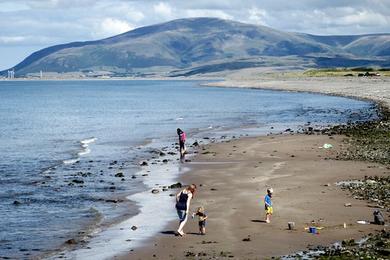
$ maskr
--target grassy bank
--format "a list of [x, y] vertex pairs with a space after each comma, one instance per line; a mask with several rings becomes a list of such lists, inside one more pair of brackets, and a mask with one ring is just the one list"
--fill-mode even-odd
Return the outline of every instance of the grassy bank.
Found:
[[367, 72], [368, 73], [372, 76], [376, 77], [385, 76], [390, 76], [390, 69], [388, 68], [376, 68], [364, 67], [361, 67], [357, 68], [339, 68], [317, 69], [311, 69], [304, 72], [303, 73], [304, 76], [313, 77], [343, 77], [341, 76], [350, 77], [356, 77], [363, 74], [364, 76]]

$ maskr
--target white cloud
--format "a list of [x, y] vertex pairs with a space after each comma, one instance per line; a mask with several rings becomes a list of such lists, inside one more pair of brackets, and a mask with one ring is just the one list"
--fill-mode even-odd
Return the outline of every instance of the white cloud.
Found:
[[134, 29], [134, 26], [123, 20], [121, 20], [113, 18], [105, 18], [99, 25], [94, 34], [98, 37], [105, 37], [112, 36], [126, 32], [130, 30]]
[[[315, 0], [301, 0], [297, 1], [275, 0], [198, 0], [194, 1], [184, 0], [0, 0], [0, 57], [10, 57], [14, 55], [5, 55], [3, 50], [8, 49], [16, 50], [16, 47], [30, 48], [41, 48], [57, 44], [75, 41], [94, 40], [125, 32], [134, 28], [159, 23], [178, 18], [195, 17], [215, 17], [249, 23], [264, 25], [280, 30], [326, 35], [327, 34], [360, 34], [390, 32], [390, 0]], [[0, 58], [0, 69], [4, 66], [4, 62]]]
[[164, 18], [171, 18], [172, 16], [172, 9], [169, 4], [163, 2], [159, 2], [158, 4], [153, 5], [153, 9], [156, 14], [163, 17]]
[[357, 24], [361, 26], [370, 26], [387, 25], [385, 24], [390, 25], [390, 18], [389, 16], [385, 17], [381, 14], [375, 13], [368, 11], [358, 11], [358, 12], [351, 14], [342, 17], [338, 23], [342, 25], [355, 25]]
[[186, 16], [189, 17], [215, 17], [223, 19], [234, 19], [234, 17], [230, 15], [223, 11], [219, 10], [200, 9], [193, 9], [191, 10], [187, 10], [186, 12]]
[[3, 44], [18, 43], [22, 42], [27, 38], [23, 36], [0, 36], [0, 44], [3, 43]]
[[267, 26], [266, 19], [268, 15], [266, 10], [254, 7], [250, 9], [249, 10], [249, 15], [248, 22], [254, 23], [255, 24], [264, 25]]

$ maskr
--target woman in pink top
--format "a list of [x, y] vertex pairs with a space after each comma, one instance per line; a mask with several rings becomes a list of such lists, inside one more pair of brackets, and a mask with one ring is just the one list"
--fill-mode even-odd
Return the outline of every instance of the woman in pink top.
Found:
[[186, 150], [185, 146], [186, 136], [185, 132], [183, 131], [179, 128], [177, 128], [177, 133], [179, 137], [180, 156], [182, 158], [184, 157]]

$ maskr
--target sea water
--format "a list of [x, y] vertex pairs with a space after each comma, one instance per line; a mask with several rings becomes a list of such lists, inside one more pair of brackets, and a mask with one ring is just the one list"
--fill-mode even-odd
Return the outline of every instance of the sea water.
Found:
[[[155, 157], [160, 150], [176, 152], [176, 128], [180, 128], [187, 132], [188, 144], [206, 137], [254, 135], [280, 131], [286, 128], [297, 129], [305, 125], [324, 126], [377, 119], [377, 111], [373, 103], [338, 97], [310, 94], [234, 88], [217, 88], [200, 86], [201, 81], [130, 81], [120, 80], [86, 81], [0, 81], [0, 257], [29, 258], [61, 250], [74, 239], [87, 242], [91, 233], [97, 234], [129, 219], [146, 219], [136, 214], [153, 214], [153, 204], [149, 204], [149, 211], [142, 212], [142, 205], [148, 202], [143, 195], [153, 182], [174, 181], [174, 175], [161, 175], [158, 180], [138, 174], [140, 161]], [[130, 195], [134, 200], [125, 199]]]

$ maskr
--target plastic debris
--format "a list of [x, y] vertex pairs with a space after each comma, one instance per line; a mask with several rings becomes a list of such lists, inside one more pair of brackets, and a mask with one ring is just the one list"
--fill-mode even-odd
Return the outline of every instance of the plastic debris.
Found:
[[320, 148], [329, 149], [333, 147], [333, 145], [326, 143], [321, 147], [318, 148]]

